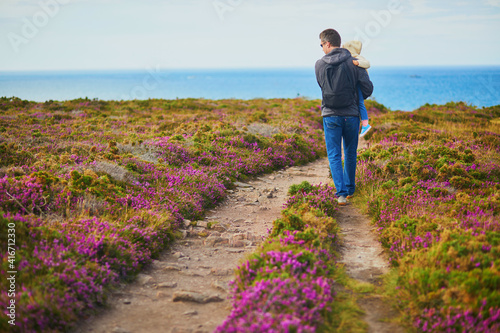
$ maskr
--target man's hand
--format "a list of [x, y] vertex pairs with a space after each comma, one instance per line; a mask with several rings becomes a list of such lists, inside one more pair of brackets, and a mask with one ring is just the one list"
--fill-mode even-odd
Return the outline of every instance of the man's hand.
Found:
[[359, 61], [357, 60], [353, 60], [353, 64], [357, 66], [359, 66]]

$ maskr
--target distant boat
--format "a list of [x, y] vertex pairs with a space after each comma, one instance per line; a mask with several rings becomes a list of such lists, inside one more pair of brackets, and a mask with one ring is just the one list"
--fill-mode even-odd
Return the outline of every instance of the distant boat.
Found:
[[411, 78], [421, 78], [421, 76], [417, 75], [410, 75]]

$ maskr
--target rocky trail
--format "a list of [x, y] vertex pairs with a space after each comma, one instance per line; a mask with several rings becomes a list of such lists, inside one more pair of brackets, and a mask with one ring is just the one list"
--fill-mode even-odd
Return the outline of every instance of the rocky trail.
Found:
[[[178, 241], [140, 274], [134, 283], [121, 285], [111, 296], [108, 301], [109, 306], [99, 314], [80, 322], [74, 333], [92, 332], [105, 333], [210, 333], [230, 314], [229, 283], [235, 268], [267, 235], [273, 221], [279, 217], [290, 186], [306, 180], [312, 184], [328, 183], [328, 160], [322, 159], [304, 166], [291, 168], [253, 179], [245, 183], [236, 183], [237, 187], [220, 206], [210, 212], [203, 221], [185, 221], [184, 239]], [[387, 271], [388, 265], [386, 259], [367, 218], [351, 205], [340, 208], [338, 218], [344, 237], [344, 245], [341, 250], [343, 263], [352, 278], [365, 282], [376, 283], [378, 277]], [[360, 297], [360, 305], [366, 313], [365, 318], [371, 332], [401, 332], [399, 328], [383, 320], [394, 315], [389, 306], [376, 296]]]
[[[377, 241], [374, 227], [370, 225], [369, 219], [356, 208], [351, 205], [340, 208], [336, 218], [340, 226], [343, 240], [341, 250], [340, 248], [341, 258], [340, 262], [344, 264], [347, 274], [356, 281], [364, 283], [369, 283], [376, 286], [381, 285], [381, 276], [388, 272], [390, 266], [381, 244]], [[368, 324], [368, 333], [401, 333], [405, 331], [397, 325], [390, 322], [390, 319], [397, 317], [398, 313], [387, 303], [383, 297], [373, 294], [357, 295], [358, 299], [358, 304], [365, 313], [363, 320]]]

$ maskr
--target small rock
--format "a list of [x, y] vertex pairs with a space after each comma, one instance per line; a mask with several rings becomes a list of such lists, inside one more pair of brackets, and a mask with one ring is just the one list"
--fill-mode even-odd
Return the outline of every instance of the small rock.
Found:
[[176, 252], [173, 254], [173, 258], [174, 257], [178, 259], [186, 256], [181, 252]]
[[173, 288], [177, 287], [177, 283], [175, 282], [162, 282], [157, 285], [158, 288]]
[[272, 176], [267, 177], [271, 180], [275, 180], [275, 178], [276, 177]]
[[180, 271], [181, 269], [182, 268], [174, 264], [170, 264], [163, 267], [163, 270], [168, 270], [166, 271], [171, 270]]
[[228, 228], [228, 224], [226, 223], [217, 223], [212, 225], [210, 230], [213, 232], [214, 231], [223, 232], [227, 230]]
[[198, 315], [198, 312], [194, 310], [190, 311], [188, 311], [183, 313], [183, 315], [190, 316]]
[[153, 260], [152, 259], [151, 264], [153, 267], [158, 269], [163, 267], [163, 263], [161, 261], [157, 260]]
[[187, 238], [188, 234], [189, 233], [185, 230], [181, 230], [182, 236], [183, 239]]
[[196, 224], [197, 227], [206, 228], [208, 227], [208, 222], [204, 221], [197, 221]]
[[225, 250], [229, 253], [240, 253], [245, 252], [245, 250], [241, 248], [229, 248]]
[[214, 280], [211, 285], [215, 288], [221, 290], [225, 292], [227, 292], [229, 288], [228, 289], [227, 283], [222, 282], [218, 280]]
[[162, 291], [158, 291], [160, 292], [157, 292], [156, 297], [160, 299], [165, 298], [167, 298], [169, 296], [168, 293]]
[[177, 260], [179, 261], [189, 261], [190, 259], [190, 257], [189, 257], [185, 256], [187, 257], [182, 257]]
[[204, 244], [207, 246], [213, 247], [218, 244], [222, 243], [223, 239], [222, 237], [214, 236], [210, 235], [212, 236], [207, 237], [205, 240]]
[[114, 333], [129, 333], [131, 332], [118, 326], [116, 328], [115, 326], [111, 332]]
[[127, 299], [124, 299], [123, 302], [123, 304], [128, 304], [126, 305], [131, 304], [131, 301]]
[[212, 268], [210, 274], [216, 276], [228, 276], [233, 274], [233, 270], [231, 269], [230, 269]]
[[236, 241], [237, 240], [244, 240], [246, 238], [246, 234], [242, 233], [236, 233], [238, 234], [234, 234], [232, 238], [232, 239]]
[[244, 241], [244, 246], [247, 247], [253, 246], [256, 245], [257, 242], [256, 241], [244, 240], [243, 243]]
[[211, 266], [201, 265], [199, 266], [198, 267], [198, 268], [205, 269], [212, 269], [212, 267]]
[[238, 248], [245, 247], [245, 241], [241, 240], [233, 240], [233, 241], [229, 243], [230, 248], [231, 247]]
[[195, 292], [183, 291], [179, 291], [174, 293], [172, 300], [174, 302], [191, 302], [200, 303], [202, 304], [206, 298], [206, 296], [200, 293]]
[[212, 231], [211, 233], [210, 231], [210, 236], [216, 237], [220, 237], [221, 236], [221, 232], [217, 231]]
[[198, 272], [190, 272], [182, 271], [181, 274], [186, 276], [197, 277], [202, 277], [206, 275]]
[[204, 303], [211, 303], [218, 302], [222, 302], [225, 300], [218, 295], [211, 295], [213, 296], [209, 296], [206, 298]]
[[238, 187], [254, 187], [251, 185], [246, 183], [240, 182], [234, 182], [233, 184]]
[[185, 228], [188, 228], [190, 226], [192, 221], [187, 219], [184, 219], [183, 222]]
[[141, 273], [137, 275], [137, 282], [141, 285], [145, 285], [149, 283], [153, 280], [153, 277], [145, 274], [144, 274]]
[[224, 300], [221, 298], [217, 295], [209, 295], [211, 296], [200, 294], [202, 293], [187, 291], [179, 291], [174, 293], [172, 300], [174, 302], [193, 302], [203, 304], [214, 302], [221, 302]]

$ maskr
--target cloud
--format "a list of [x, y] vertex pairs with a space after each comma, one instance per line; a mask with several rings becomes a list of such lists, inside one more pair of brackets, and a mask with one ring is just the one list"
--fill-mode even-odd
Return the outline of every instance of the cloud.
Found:
[[[441, 8], [437, 8], [429, 5], [429, 1], [427, 0], [410, 0], [406, 1], [408, 2], [410, 8], [409, 12], [412, 14], [417, 15], [422, 15], [433, 14], [441, 12], [444, 12], [445, 10]], [[434, 4], [436, 3], [431, 3]]]
[[500, 7], [500, 0], [487, 0], [484, 2], [488, 5], [496, 7]]
[[500, 14], [490, 15], [467, 15], [463, 14], [461, 15], [448, 16], [444, 17], [436, 18], [436, 21], [443, 22], [457, 22], [464, 21], [473, 22], [494, 20], [498, 22], [500, 19]]

